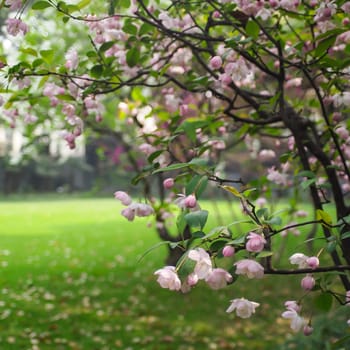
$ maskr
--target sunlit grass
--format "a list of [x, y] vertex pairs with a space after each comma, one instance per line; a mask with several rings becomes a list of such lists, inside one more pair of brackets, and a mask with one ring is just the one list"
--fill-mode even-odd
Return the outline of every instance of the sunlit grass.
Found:
[[[202, 284], [187, 294], [180, 294], [161, 289], [156, 282], [153, 272], [164, 265], [166, 251], [164, 247], [152, 251], [139, 261], [145, 251], [158, 242], [154, 229], [148, 226], [148, 219], [139, 219], [131, 224], [119, 215], [121, 207], [112, 199], [69, 199], [51, 200], [37, 198], [21, 201], [3, 200], [0, 205], [0, 349], [29, 349], [36, 350], [51, 349], [98, 350], [117, 349], [180, 350], [203, 349], [273, 349], [290, 331], [288, 322], [280, 318], [284, 300], [303, 295], [299, 290], [299, 276], [286, 283], [284, 278], [267, 277], [262, 281], [252, 281], [243, 278], [223, 291], [212, 291]], [[230, 300], [242, 296], [262, 304], [251, 319], [243, 320], [225, 312]], [[224, 203], [217, 203], [223, 221], [235, 221], [239, 215], [239, 208], [233, 212]], [[207, 202], [203, 206], [211, 208], [213, 202]], [[210, 225], [221, 223], [212, 218]]]

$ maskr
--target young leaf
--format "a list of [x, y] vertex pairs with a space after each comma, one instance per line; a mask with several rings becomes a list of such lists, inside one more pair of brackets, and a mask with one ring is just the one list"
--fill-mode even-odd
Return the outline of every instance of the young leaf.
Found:
[[133, 67], [137, 65], [140, 59], [140, 52], [138, 48], [134, 47], [127, 51], [126, 57], [126, 61], [129, 67]]
[[235, 196], [239, 198], [242, 198], [243, 197], [241, 193], [234, 187], [226, 185], [220, 185], [222, 186], [218, 186], [229, 192]]
[[331, 226], [332, 224], [332, 217], [326, 212], [320, 209], [317, 209], [316, 212], [316, 220], [322, 220], [323, 222], [322, 224], [327, 226]]

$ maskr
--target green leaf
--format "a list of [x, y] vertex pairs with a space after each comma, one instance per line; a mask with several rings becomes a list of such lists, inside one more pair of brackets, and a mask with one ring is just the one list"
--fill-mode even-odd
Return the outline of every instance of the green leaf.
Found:
[[331, 294], [327, 293], [322, 293], [315, 298], [314, 303], [315, 307], [321, 311], [326, 312], [330, 311], [332, 306], [333, 300], [333, 298]]
[[261, 208], [257, 210], [256, 215], [260, 218], [264, 218], [266, 220], [268, 216], [268, 208]]
[[254, 39], [257, 39], [259, 35], [260, 29], [259, 25], [254, 20], [250, 19], [247, 23], [245, 29], [247, 34]]
[[91, 0], [82, 0], [76, 5], [80, 10], [87, 6], [91, 3]]
[[273, 217], [267, 220], [265, 220], [265, 223], [267, 223], [271, 225], [275, 225], [280, 226], [282, 224], [282, 220], [281, 217], [277, 216], [276, 216], [274, 217]]
[[167, 241], [162, 241], [160, 242], [159, 242], [150, 248], [145, 251], [140, 257], [138, 260], [138, 263], [150, 252], [159, 247], [164, 245], [168, 245], [173, 242]]
[[147, 23], [143, 23], [140, 28], [139, 31], [139, 35], [142, 36], [151, 32], [154, 30], [154, 27], [151, 25]]
[[257, 258], [264, 258], [272, 256], [274, 253], [270, 251], [263, 251], [259, 253], [256, 257]]
[[118, 5], [122, 8], [129, 9], [131, 5], [131, 1], [129, 0], [119, 0], [118, 3]]
[[95, 78], [100, 78], [102, 76], [104, 68], [103, 65], [98, 64], [98, 65], [93, 66], [90, 71], [91, 76]]
[[198, 210], [200, 211], [191, 212], [185, 215], [184, 218], [188, 225], [193, 228], [194, 227], [198, 227], [202, 230], [204, 227], [206, 223], [208, 218], [208, 214], [209, 214], [207, 210]]
[[139, 48], [134, 47], [127, 51], [126, 57], [126, 61], [129, 67], [133, 67], [137, 65], [139, 63], [140, 59], [140, 52]]
[[350, 340], [350, 335], [346, 335], [338, 340], [336, 342], [332, 343], [331, 348], [332, 350], [347, 349], [343, 346], [345, 345], [348, 345], [348, 341]]
[[178, 270], [178, 274], [181, 279], [185, 279], [191, 272], [193, 272], [196, 262], [191, 259], [188, 258], [187, 254], [184, 254], [180, 259], [177, 264]]
[[307, 177], [308, 179], [312, 179], [316, 178], [316, 176], [314, 172], [307, 170], [303, 171], [302, 171], [297, 174], [298, 176], [303, 177]]
[[222, 249], [227, 243], [227, 241], [225, 240], [217, 240], [215, 241], [211, 244], [209, 249], [210, 249], [211, 252], [216, 252]]
[[68, 101], [76, 101], [76, 100], [73, 96], [66, 94], [59, 94], [61, 95], [56, 95], [56, 96], [59, 100]]
[[46, 62], [51, 63], [52, 63], [54, 56], [54, 50], [48, 49], [50, 50], [41, 50], [40, 53], [41, 56]]
[[192, 142], [196, 142], [197, 136], [197, 129], [203, 128], [204, 127], [208, 125], [208, 121], [198, 120], [186, 120], [175, 130], [175, 134], [176, 133], [183, 131], [189, 138]]
[[303, 190], [307, 189], [309, 187], [315, 183], [316, 182], [316, 178], [312, 178], [301, 182], [301, 184], [300, 185]]
[[38, 1], [34, 3], [32, 7], [33, 10], [42, 10], [49, 7], [53, 7], [52, 6], [48, 1]]
[[148, 162], [151, 163], [158, 157], [163, 153], [163, 150], [158, 150], [156, 151], [151, 154], [150, 155], [148, 158]]
[[316, 57], [318, 57], [327, 53], [329, 48], [334, 45], [337, 35], [332, 35], [320, 41], [314, 51]]
[[185, 212], [182, 211], [178, 216], [177, 219], [176, 223], [179, 235], [180, 233], [181, 235], [184, 231], [187, 224], [186, 220], [185, 219]]
[[206, 234], [202, 231], [194, 231], [196, 232], [191, 233], [192, 238], [203, 238], [205, 235]]
[[33, 68], [34, 69], [43, 64], [44, 62], [44, 60], [40, 58], [37, 59], [36, 59], [32, 62], [32, 66]]
[[210, 232], [203, 237], [203, 239], [213, 238], [215, 236], [224, 235], [228, 237], [229, 238], [231, 237], [231, 233], [229, 229], [225, 226], [220, 226], [213, 228]]
[[189, 163], [175, 163], [177, 164], [172, 164], [166, 167], [160, 168], [154, 171], [153, 174], [159, 173], [160, 172], [171, 171], [184, 168], [189, 166]]
[[349, 238], [350, 238], [350, 231], [348, 231], [341, 234], [341, 239], [343, 240]]
[[138, 29], [136, 26], [131, 23], [131, 21], [126, 21], [123, 27], [123, 31], [126, 33], [133, 35], [137, 35]]
[[196, 198], [199, 198], [207, 186], [208, 180], [206, 176], [197, 174], [198, 175], [193, 176], [192, 178], [186, 186], [185, 191], [186, 195], [189, 195], [194, 193], [196, 196]]
[[336, 249], [337, 245], [337, 241], [331, 241], [327, 243], [326, 250], [329, 254], [333, 253]]
[[[109, 42], [105, 42], [100, 46], [99, 51], [100, 52], [104, 52], [111, 48], [115, 43], [114, 41], [107, 41]], [[96, 56], [95, 52], [94, 53]]]
[[28, 54], [33, 56], [36, 57], [38, 56], [37, 51], [33, 49], [28, 47], [29, 48], [20, 48], [19, 51], [25, 54]]

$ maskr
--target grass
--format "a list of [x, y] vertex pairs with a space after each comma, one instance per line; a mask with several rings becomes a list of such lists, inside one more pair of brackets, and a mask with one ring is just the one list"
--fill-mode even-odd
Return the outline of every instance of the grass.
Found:
[[[140, 256], [150, 247], [158, 242], [153, 228], [147, 228], [148, 219], [139, 219], [131, 224], [119, 215], [120, 208], [113, 199], [45, 198], [40, 197], [21, 200], [3, 200], [0, 205], [0, 350], [7, 350], [68, 350], [110, 350], [115, 349], [136, 350], [249, 349], [275, 349], [290, 333], [289, 324], [280, 317], [284, 301], [294, 295], [299, 283], [299, 277], [295, 278], [287, 286], [283, 277], [267, 277], [261, 282], [244, 279], [221, 291], [213, 291], [202, 285], [187, 294], [174, 293], [160, 288], [155, 280], [154, 271], [163, 266], [166, 253], [164, 247], [152, 251], [139, 262]], [[225, 312], [230, 299], [243, 296], [262, 304], [251, 319], [243, 320]], [[222, 209], [222, 216], [230, 215]]]

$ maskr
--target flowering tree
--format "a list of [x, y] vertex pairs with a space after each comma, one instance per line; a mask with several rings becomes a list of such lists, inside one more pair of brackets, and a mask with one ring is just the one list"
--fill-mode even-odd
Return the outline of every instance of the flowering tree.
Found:
[[[235, 282], [239, 275], [260, 279], [268, 274], [301, 275], [301, 287], [306, 293], [300, 301], [287, 301], [283, 317], [291, 320], [291, 329], [312, 334], [311, 320], [302, 312], [302, 304], [312, 292], [320, 293], [325, 303], [331, 304], [333, 297], [343, 306], [350, 301], [350, 209], [347, 198], [350, 188], [349, 82], [350, 1], [289, 0], [251, 1], [240, 0], [176, 1], [110, 1], [108, 9], [91, 8], [88, 0], [76, 3], [39, 0], [30, 5], [19, 0], [5, 0], [0, 5], [11, 9], [6, 25], [8, 35], [17, 37], [31, 34], [30, 22], [59, 15], [63, 26], [83, 27], [82, 40], [65, 48], [64, 57], [40, 40], [18, 40], [20, 55], [7, 59], [4, 50], [0, 65], [6, 80], [2, 91], [3, 121], [10, 127], [22, 126], [28, 138], [40, 125], [61, 130], [69, 148], [74, 148], [76, 140], [87, 130], [114, 133], [131, 149], [143, 155], [143, 166], [131, 159], [140, 174], [132, 182], [145, 184], [145, 203], [133, 202], [130, 196], [121, 189], [114, 195], [125, 207], [121, 214], [131, 221], [137, 216], [155, 216], [158, 233], [170, 247], [181, 253], [171, 264], [154, 272], [161, 287], [186, 292], [203, 279], [214, 290]], [[241, 204], [246, 229], [238, 235], [232, 221], [208, 231], [206, 225], [209, 212], [200, 208], [200, 198], [212, 184], [217, 191], [228, 193]], [[234, 178], [223, 171], [221, 159], [234, 147], [249, 152], [253, 160], [254, 178]], [[299, 236], [298, 249], [315, 240], [309, 255], [297, 251], [288, 258], [294, 269], [279, 266], [278, 247], [282, 238], [292, 234]], [[260, 304], [241, 297], [232, 301], [226, 312], [235, 311], [239, 317], [248, 318]], [[290, 199], [289, 217], [268, 209], [281, 192]], [[157, 197], [152, 195], [149, 178], [156, 178], [160, 185]], [[169, 226], [176, 206], [175, 236], [170, 233]], [[302, 206], [307, 201], [312, 203], [315, 213], [307, 214]], [[299, 231], [308, 227], [313, 229], [307, 240]], [[229, 256], [235, 261], [229, 269], [224, 267]]]

